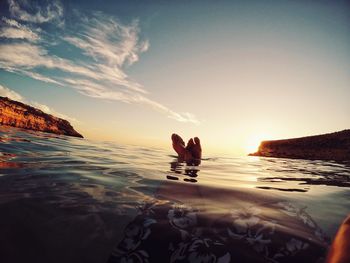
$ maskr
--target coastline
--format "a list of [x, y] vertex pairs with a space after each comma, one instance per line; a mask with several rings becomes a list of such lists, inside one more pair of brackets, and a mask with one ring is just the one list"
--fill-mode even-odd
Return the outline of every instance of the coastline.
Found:
[[21, 128], [29, 130], [36, 131], [51, 133], [60, 135], [64, 135], [83, 138], [84, 137], [73, 128], [73, 127], [67, 120], [53, 116], [42, 111], [29, 105], [0, 96], [0, 125]]
[[314, 160], [323, 160], [346, 161], [350, 161], [350, 130], [348, 129], [342, 131], [324, 134], [290, 139], [276, 140], [262, 141], [257, 152], [249, 154], [249, 156], [274, 157], [277, 158], [303, 159]]

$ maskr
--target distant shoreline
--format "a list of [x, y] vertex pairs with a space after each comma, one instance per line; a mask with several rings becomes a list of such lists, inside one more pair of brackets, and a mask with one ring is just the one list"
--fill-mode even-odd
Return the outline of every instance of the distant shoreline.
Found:
[[250, 156], [274, 157], [279, 158], [304, 159], [315, 160], [325, 160], [346, 161], [350, 161], [350, 129], [332, 133], [290, 139], [276, 140], [262, 141], [257, 152], [248, 154]]
[[38, 109], [20, 102], [12, 100], [6, 97], [0, 97], [0, 125], [21, 128], [30, 130], [70, 136], [84, 138], [81, 134], [76, 131], [68, 121], [54, 116], [46, 113]]

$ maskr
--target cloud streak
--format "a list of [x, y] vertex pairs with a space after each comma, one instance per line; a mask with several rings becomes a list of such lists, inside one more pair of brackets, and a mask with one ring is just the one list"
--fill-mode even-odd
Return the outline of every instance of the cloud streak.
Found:
[[99, 12], [97, 12], [92, 17], [83, 19], [84, 23], [82, 27], [83, 32], [74, 37], [68, 36], [64, 38], [67, 41], [79, 48], [83, 50], [85, 54], [93, 58], [97, 61], [104, 61], [107, 65], [120, 68], [125, 64], [131, 65], [139, 60], [139, 53], [145, 52], [149, 46], [149, 42], [146, 40], [140, 40], [138, 35], [139, 35], [138, 21], [134, 20], [130, 25], [123, 25], [111, 17], [106, 16]]
[[5, 97], [7, 97], [11, 99], [16, 101], [23, 102], [24, 100], [24, 99], [21, 95], [14, 91], [8, 88], [1, 85], [0, 86], [0, 96]]
[[[157, 102], [150, 99], [148, 92], [142, 85], [128, 76], [125, 72], [125, 68], [137, 62], [141, 53], [145, 52], [149, 47], [149, 41], [141, 38], [138, 21], [134, 20], [129, 24], [123, 24], [113, 17], [97, 12], [88, 16], [80, 14], [75, 17], [79, 21], [74, 25], [66, 24], [64, 29], [60, 29], [60, 37], [50, 36], [54, 40], [66, 48], [72, 47], [80, 54], [79, 59], [60, 57], [53, 52], [45, 38], [50, 34], [37, 27], [42, 23], [63, 20], [63, 6], [58, 2], [49, 3], [45, 8], [31, 4], [31, 9], [36, 12], [29, 13], [25, 9], [28, 2], [9, 0], [9, 10], [12, 16], [18, 20], [25, 21], [25, 26], [13, 19], [3, 18], [3, 26], [0, 37], [4, 39], [15, 41], [0, 43], [0, 67], [5, 70], [28, 76], [37, 80], [58, 85], [74, 88], [80, 93], [94, 98], [146, 105], [176, 121], [198, 124], [200, 123], [192, 113], [178, 113]], [[46, 74], [42, 72], [51, 72]]]
[[[44, 23], [52, 21], [57, 21], [62, 24], [63, 8], [60, 2], [56, 1], [47, 1], [45, 6], [40, 5], [32, 1], [20, 0], [8, 0], [10, 14], [16, 19], [28, 22], [35, 23]], [[30, 12], [26, 10], [32, 10]]]
[[39, 40], [39, 38], [38, 34], [34, 32], [29, 28], [23, 25], [12, 19], [8, 19], [4, 17], [3, 17], [1, 22], [0, 37], [11, 39], [24, 39], [33, 42], [35, 42]]

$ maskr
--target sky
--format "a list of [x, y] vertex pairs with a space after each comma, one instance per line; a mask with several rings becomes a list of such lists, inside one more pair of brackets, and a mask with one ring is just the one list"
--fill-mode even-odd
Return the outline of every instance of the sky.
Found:
[[91, 139], [146, 146], [171, 147], [170, 138], [173, 131], [183, 136], [185, 140], [195, 136], [200, 137], [204, 148], [204, 154], [221, 153], [240, 155], [255, 151], [261, 140], [289, 138], [332, 132], [350, 128], [350, 3], [346, 1], [135, 1], [44, 1], [8, 0], [0, 2], [0, 96], [6, 96], [32, 105], [46, 112], [69, 120], [78, 132]]

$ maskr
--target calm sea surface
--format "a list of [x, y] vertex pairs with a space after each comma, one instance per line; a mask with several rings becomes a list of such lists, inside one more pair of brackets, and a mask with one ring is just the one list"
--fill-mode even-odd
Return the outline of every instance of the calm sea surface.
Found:
[[350, 164], [318, 161], [249, 157], [238, 158], [208, 155], [204, 150], [203, 163], [197, 167], [190, 167], [178, 162], [169, 145], [169, 151], [133, 146], [126, 146], [108, 142], [95, 142], [89, 140], [24, 131], [17, 129], [0, 127], [0, 262], [251, 262], [322, 262], [328, 247], [340, 224], [350, 211]]

